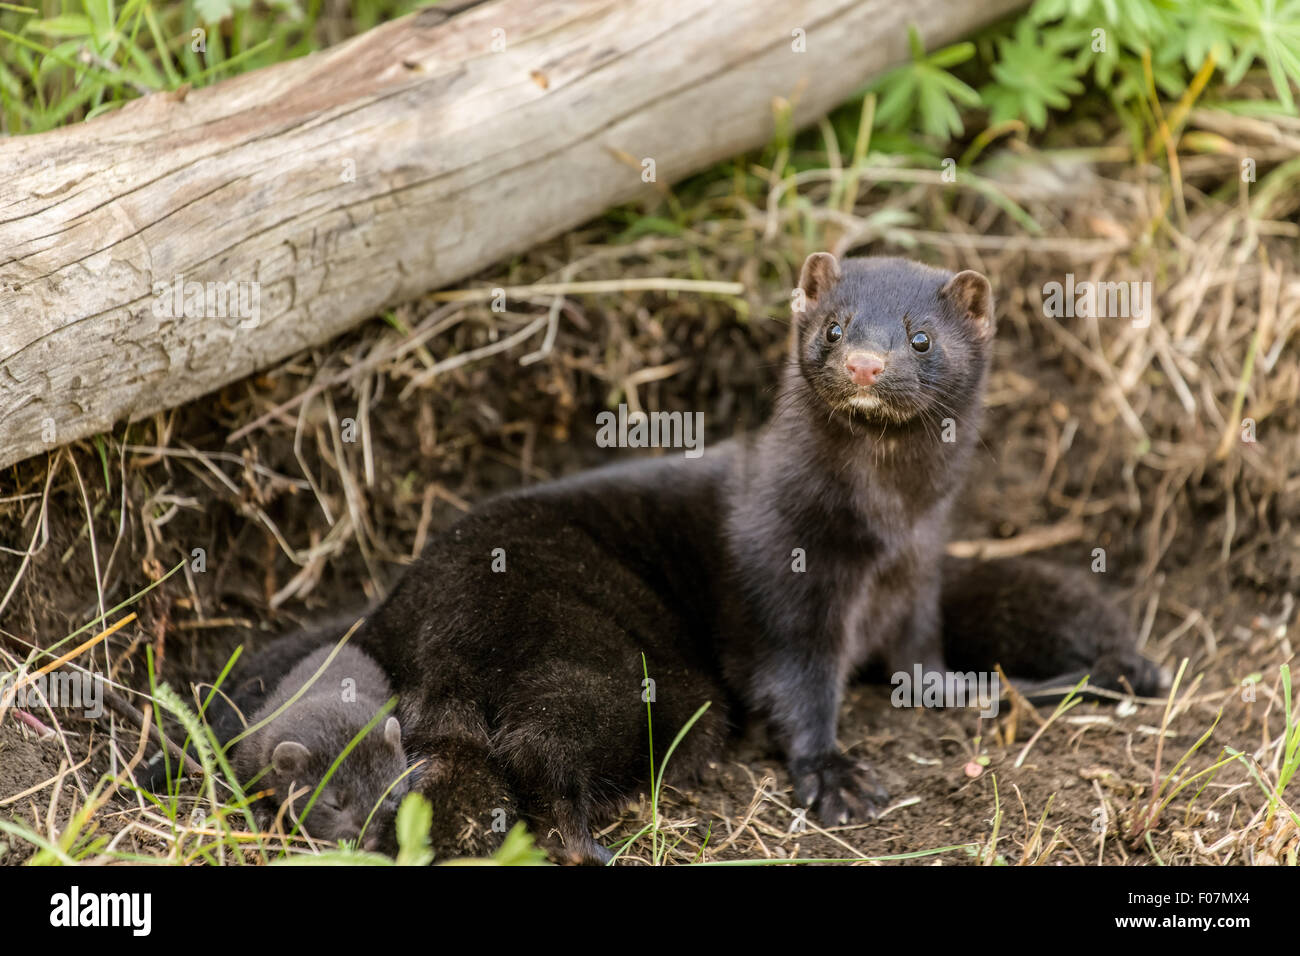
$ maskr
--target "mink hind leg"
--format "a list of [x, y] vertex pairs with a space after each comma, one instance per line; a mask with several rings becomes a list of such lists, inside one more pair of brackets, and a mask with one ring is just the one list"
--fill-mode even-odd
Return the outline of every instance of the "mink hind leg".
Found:
[[661, 769], [667, 749], [703, 703], [710, 705], [682, 738], [668, 763], [667, 778], [677, 784], [697, 774], [709, 759], [720, 754], [727, 732], [726, 708], [721, 689], [707, 671], [670, 647], [646, 648], [647, 681], [636, 639], [615, 631], [600, 637], [588, 634], [581, 659], [568, 655], [518, 672], [501, 700], [492, 751], [517, 788], [522, 813], [532, 820], [538, 840], [558, 860], [581, 863], [607, 863], [612, 853], [593, 838], [592, 832], [638, 793], [647, 791], [651, 774], [651, 735], [653, 731], [655, 774]]
[[[428, 844], [436, 862], [489, 855], [498, 848], [520, 813], [513, 785], [493, 755], [490, 730], [481, 702], [449, 690], [428, 697], [417, 693], [399, 695], [397, 715], [403, 729], [403, 743], [411, 773], [411, 791], [427, 799], [433, 812]], [[380, 850], [394, 856], [398, 848], [395, 827], [380, 835]]]

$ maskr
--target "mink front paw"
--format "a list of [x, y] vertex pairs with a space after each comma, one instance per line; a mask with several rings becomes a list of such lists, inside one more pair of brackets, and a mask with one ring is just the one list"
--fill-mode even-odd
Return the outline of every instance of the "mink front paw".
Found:
[[889, 795], [880, 784], [873, 770], [865, 763], [854, 760], [836, 751], [815, 757], [795, 759], [790, 766], [796, 799], [803, 805], [812, 807], [824, 824], [832, 826], [876, 818], [887, 803]]

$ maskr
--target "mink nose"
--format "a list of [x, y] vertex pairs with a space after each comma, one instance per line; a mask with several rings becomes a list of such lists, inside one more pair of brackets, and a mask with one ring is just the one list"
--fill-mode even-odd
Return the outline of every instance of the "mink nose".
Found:
[[846, 369], [852, 381], [858, 386], [869, 386], [874, 384], [884, 368], [883, 358], [877, 354], [868, 352], [854, 352], [849, 355], [846, 361]]

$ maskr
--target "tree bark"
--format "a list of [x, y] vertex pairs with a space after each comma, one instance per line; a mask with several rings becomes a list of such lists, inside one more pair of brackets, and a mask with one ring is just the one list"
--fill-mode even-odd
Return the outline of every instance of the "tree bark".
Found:
[[[906, 27], [915, 23], [930, 48], [950, 41], [1021, 4], [1015, 0], [547, 0], [445, 3], [375, 29], [332, 49], [192, 91], [150, 95], [94, 121], [0, 144], [0, 466], [185, 402], [330, 338], [392, 305], [459, 280], [653, 188], [642, 181], [642, 160], [653, 159], [657, 181], [670, 182], [770, 139], [774, 96], [792, 100], [796, 125], [808, 123], [851, 96], [866, 80], [907, 57]], [[795, 52], [796, 30], [804, 31], [806, 52]]]

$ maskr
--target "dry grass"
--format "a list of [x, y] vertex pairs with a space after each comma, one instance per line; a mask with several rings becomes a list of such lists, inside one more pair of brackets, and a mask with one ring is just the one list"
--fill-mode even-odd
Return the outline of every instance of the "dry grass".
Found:
[[[774, 755], [750, 739], [701, 786], [665, 792], [662, 855], [643, 838], [626, 851], [627, 861], [893, 857], [955, 846], [941, 861], [1036, 863], [1297, 861], [1296, 815], [1267, 794], [1282, 769], [1287, 722], [1278, 667], [1295, 657], [1289, 638], [1296, 580], [1300, 363], [1294, 344], [1300, 314], [1299, 123], [1196, 108], [1187, 115], [1176, 179], [1106, 139], [1093, 149], [1044, 152], [1013, 138], [957, 184], [872, 154], [847, 174], [830, 124], [797, 148], [746, 158], [678, 188], [660, 211], [612, 215], [477, 278], [464, 292], [429, 295], [332, 343], [190, 405], [8, 469], [0, 497], [0, 669], [26, 675], [78, 645], [66, 666], [103, 675], [113, 692], [108, 715], [93, 723], [54, 708], [0, 709], [0, 808], [65, 857], [105, 861], [124, 854], [182, 862], [265, 858], [269, 838], [240, 838], [219, 780], [165, 812], [122, 784], [140, 759], [151, 708], [147, 660], [174, 688], [212, 679], [233, 649], [332, 610], [379, 598], [426, 540], [485, 494], [605, 461], [593, 440], [595, 411], [624, 400], [634, 408], [704, 411], [712, 440], [760, 423], [769, 401], [797, 264], [809, 251], [906, 254], [993, 277], [1002, 320], [983, 459], [958, 528], [969, 550], [1051, 550], [1065, 561], [1105, 548], [1113, 581], [1127, 589], [1145, 652], [1184, 674], [1167, 702], [1076, 708], [1042, 731], [1022, 768], [1013, 764], [1042, 717], [1017, 704], [990, 725], [962, 717], [890, 712], [870, 690], [853, 694], [841, 740], [893, 769], [899, 799], [883, 821], [864, 827], [801, 829]], [[1123, 320], [1045, 316], [1041, 287], [1069, 271], [1081, 280], [1151, 280], [1157, 309], [1148, 329]], [[610, 843], [639, 831], [654, 817], [644, 800], [606, 831]], [[9, 860], [28, 858], [31, 838], [9, 836]], [[1241, 158], [1256, 160], [1260, 181], [1238, 185]], [[506, 311], [492, 311], [491, 287], [508, 288]], [[87, 828], [105, 836], [100, 842], [59, 839]], [[1256, 441], [1243, 441], [1243, 418], [1253, 419]]]

